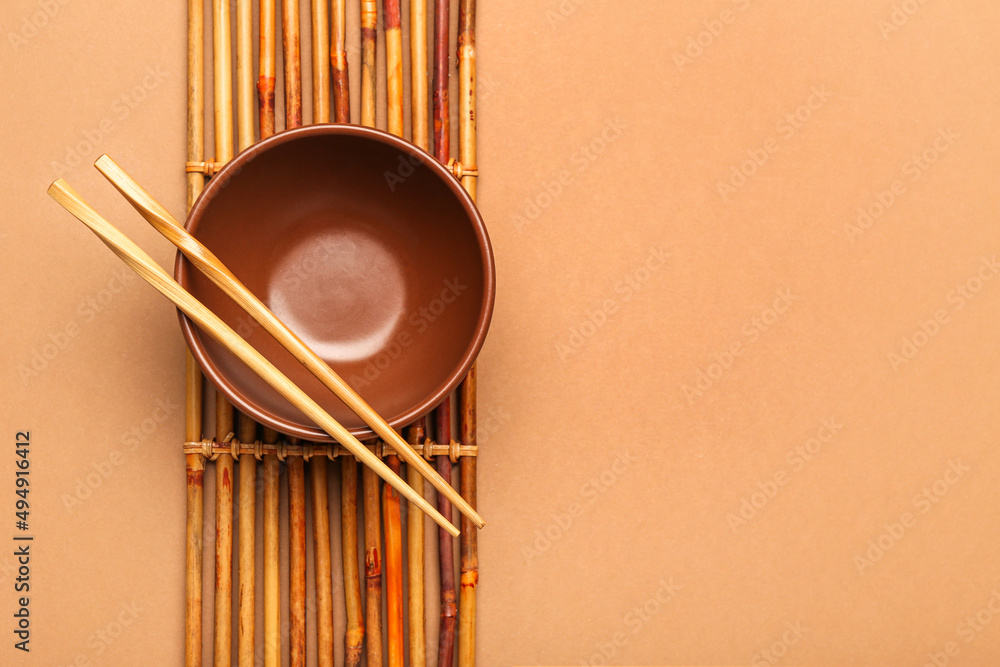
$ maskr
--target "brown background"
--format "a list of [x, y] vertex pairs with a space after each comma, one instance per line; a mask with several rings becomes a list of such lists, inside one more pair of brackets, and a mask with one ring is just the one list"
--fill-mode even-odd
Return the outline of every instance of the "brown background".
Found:
[[[923, 664], [954, 641], [952, 665], [997, 664], [1000, 627], [987, 606], [1000, 583], [997, 316], [1000, 281], [980, 265], [997, 253], [999, 4], [985, 0], [796, 2], [725, 0], [685, 3], [592, 0], [480, 1], [480, 205], [492, 233], [498, 268], [497, 314], [481, 359], [482, 452], [480, 506], [490, 525], [481, 535], [479, 657], [482, 665], [636, 664]], [[32, 653], [29, 660], [12, 649], [13, 547], [0, 546], [0, 663], [180, 665], [183, 621], [183, 483], [181, 410], [155, 411], [181, 405], [183, 345], [172, 308], [135, 278], [113, 294], [121, 268], [98, 242], [43, 194], [59, 173], [166, 266], [173, 254], [89, 165], [108, 151], [177, 214], [183, 212], [185, 3], [8, 0], [2, 9], [2, 173], [3, 437], [9, 446], [0, 463], [0, 541], [12, 544], [14, 431], [32, 430]], [[892, 205], [853, 241], [847, 227], [896, 181]], [[725, 198], [717, 189], [743, 161], [771, 150], [767, 161]], [[818, 434], [829, 441], [804, 465], [793, 452]], [[921, 347], [895, 370], [888, 354], [903, 352], [904, 336]], [[684, 393], [701, 371], [716, 376], [700, 395]], [[950, 132], [926, 170], [912, 161]], [[726, 370], [709, 365], [737, 342], [740, 353]], [[783, 314], [766, 311], [781, 291], [794, 297]], [[843, 425], [830, 440], [820, 428], [826, 418]], [[649, 272], [650, 247], [670, 253]], [[149, 433], [139, 445], [125, 434], [144, 425]], [[806, 120], [792, 127], [781, 119], [798, 111]], [[97, 312], [87, 300], [110, 298]]]

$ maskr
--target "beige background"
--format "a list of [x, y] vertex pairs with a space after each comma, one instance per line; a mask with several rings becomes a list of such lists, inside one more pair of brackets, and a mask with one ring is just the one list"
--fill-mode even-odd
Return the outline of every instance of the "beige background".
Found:
[[[988, 606], [1000, 588], [997, 317], [1000, 283], [989, 263], [997, 254], [999, 5], [987, 0], [859, 0], [784, 3], [732, 0], [679, 3], [593, 0], [480, 0], [480, 204], [492, 234], [498, 268], [497, 309], [481, 362], [482, 452], [480, 506], [490, 525], [481, 535], [479, 664], [922, 664], [990, 665], [1000, 657], [1000, 623]], [[166, 266], [171, 249], [133, 214], [89, 164], [107, 150], [175, 212], [183, 212], [185, 3], [7, 0], [2, 9], [2, 295], [4, 316], [1, 419], [8, 448], [0, 459], [0, 541], [12, 544], [14, 431], [32, 430], [32, 649], [30, 660], [12, 649], [13, 546], [0, 546], [0, 661], [4, 664], [178, 665], [182, 659], [183, 587], [182, 343], [174, 313], [151, 289], [123, 275], [108, 251], [43, 194], [60, 173]], [[755, 154], [764, 164], [724, 197], [718, 185]], [[848, 227], [895, 188], [891, 205], [860, 234]], [[895, 369], [890, 355], [916, 352]]]

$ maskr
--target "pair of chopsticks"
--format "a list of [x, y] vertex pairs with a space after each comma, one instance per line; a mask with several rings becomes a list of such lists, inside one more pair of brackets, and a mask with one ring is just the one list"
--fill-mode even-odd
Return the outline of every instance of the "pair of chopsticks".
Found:
[[[48, 194], [98, 236], [120, 259], [173, 303], [203, 330], [243, 361], [258, 375], [401, 494], [416, 505], [452, 535], [458, 536], [459, 530], [302, 390], [215, 314], [170, 277], [150, 256], [99, 214], [61, 178], [48, 188]], [[200, 270], [238, 304], [392, 447], [403, 460], [414, 468], [480, 529], [485, 522], [465, 499], [447, 482], [338, 375], [234, 276], [215, 255], [183, 228], [175, 218], [107, 155], [102, 155], [94, 165], [150, 224], [169, 240]]]

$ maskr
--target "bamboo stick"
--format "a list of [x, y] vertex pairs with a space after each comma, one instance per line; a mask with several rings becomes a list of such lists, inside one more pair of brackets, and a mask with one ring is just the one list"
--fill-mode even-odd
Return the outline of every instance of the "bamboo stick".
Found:
[[[380, 520], [378, 479], [366, 468], [362, 468], [362, 487], [365, 528], [364, 533], [365, 548], [366, 644], [367, 667], [381, 667], [382, 663]], [[361, 104], [361, 124], [374, 128], [376, 124], [376, 82], [377, 0], [361, 0], [362, 57]]]
[[334, 667], [333, 648], [333, 615], [331, 553], [327, 472], [327, 456], [325, 451], [320, 451], [309, 459], [311, 489], [313, 512], [313, 536], [316, 590], [317, 641], [317, 662], [320, 667]]
[[[215, 602], [214, 664], [218, 667], [229, 667], [231, 663], [232, 625], [233, 522], [233, 492], [234, 458], [228, 454], [220, 454], [216, 462], [216, 534], [215, 575], [216, 579]], [[224, 398], [216, 402], [216, 438], [221, 441], [232, 435], [234, 426], [233, 407]]]
[[377, 21], [377, 0], [361, 0], [362, 52], [361, 109], [361, 124], [370, 127], [376, 127], [376, 109]]
[[[221, 453], [216, 462], [216, 536], [214, 664], [218, 667], [230, 667], [232, 636], [233, 496], [232, 492], [234, 465], [233, 456]], [[213, 0], [213, 62], [215, 162], [222, 165], [231, 159], [233, 152], [232, 43], [230, 5], [229, 0]], [[221, 393], [216, 394], [216, 437], [223, 440], [233, 430], [233, 407]]]
[[[385, 574], [387, 610], [386, 626], [387, 642], [387, 667], [403, 667], [404, 649], [403, 604], [402, 543], [401, 514], [399, 494], [389, 485], [383, 485], [383, 500], [385, 547]], [[397, 475], [400, 471], [400, 462], [397, 456], [389, 455], [385, 458], [388, 465]]]
[[[476, 0], [459, 0], [458, 55], [459, 79], [459, 159], [464, 166], [473, 167], [477, 166], [476, 125], [476, 64], [475, 41]], [[458, 617], [459, 623], [459, 667], [474, 667], [476, 651], [476, 598], [478, 582], [478, 533], [463, 517], [460, 544], [460, 584]], [[476, 445], [477, 421], [476, 417], [477, 389], [477, 371], [474, 363], [460, 388], [460, 416], [461, 442], [466, 445]], [[477, 457], [463, 457], [460, 461], [460, 484], [462, 496], [475, 508], [477, 504]], [[475, 201], [477, 178], [466, 175], [461, 183]]]
[[[253, 454], [245, 453], [239, 456], [239, 575], [238, 663], [240, 667], [253, 667], [255, 658], [255, 555], [256, 537], [255, 533], [256, 497], [256, 460]], [[257, 424], [247, 416], [240, 414], [239, 425], [239, 440], [244, 443], [254, 443], [257, 437]]]
[[[203, 494], [204, 458], [199, 454], [190, 454], [185, 457], [186, 479], [185, 618], [185, 666], [193, 667], [202, 665], [202, 587], [203, 557]], [[204, 11], [203, 0], [188, 0], [187, 89], [187, 160], [197, 162], [204, 161]], [[187, 350], [185, 365], [185, 437], [188, 442], [201, 440], [202, 375], [191, 353]], [[187, 206], [191, 207], [203, 188], [205, 178], [201, 172], [187, 173]]]
[[[238, 549], [239, 615], [237, 645], [237, 655], [239, 667], [252, 667], [255, 659], [255, 585], [256, 581], [255, 562], [256, 467], [257, 461], [252, 454], [243, 454], [239, 459], [239, 530]], [[253, 144], [255, 140], [254, 116], [255, 104], [253, 93], [253, 47], [252, 43], [253, 11], [251, 0], [236, 0], [237, 106], [237, 149], [241, 151]], [[244, 415], [239, 416], [239, 438], [243, 443], [256, 441], [256, 422]]]
[[365, 630], [361, 606], [361, 598], [358, 562], [358, 530], [357, 521], [358, 509], [357, 460], [352, 456], [342, 456], [341, 461], [341, 491], [342, 549], [345, 589], [346, 624], [345, 645], [345, 667], [359, 667]]
[[289, 510], [289, 663], [290, 667], [303, 667], [306, 663], [305, 610], [306, 586], [305, 493], [304, 462], [301, 456], [288, 457], [286, 462], [288, 486]]
[[252, 34], [253, 19], [252, 0], [236, 0], [236, 26], [237, 90], [236, 94], [237, 108], [237, 147], [240, 152], [254, 143], [255, 137], [254, 118], [255, 104], [253, 94], [253, 57]]
[[[478, 581], [478, 533], [471, 525], [467, 526], [463, 517], [463, 530], [460, 541], [460, 584], [458, 618], [459, 667], [473, 667], [475, 663], [476, 631], [476, 596]], [[476, 368], [474, 364], [463, 383], [460, 390], [461, 414], [460, 412], [461, 436], [463, 444], [476, 444]], [[462, 494], [474, 507], [477, 502], [477, 457], [462, 457], [460, 461], [460, 486]]]
[[[400, 502], [398, 494], [386, 484], [383, 489], [383, 500], [385, 547], [385, 565], [387, 657], [388, 667], [402, 667], [404, 655], [402, 547]], [[399, 0], [383, 0], [387, 93], [387, 126], [390, 133], [400, 137], [404, 136], [403, 103], [403, 78], [401, 12]], [[387, 465], [395, 472], [400, 473], [400, 464], [398, 456], [390, 454], [386, 458]], [[414, 460], [424, 462], [418, 458]]]
[[[457, 610], [456, 605], [453, 541], [453, 537], [444, 531], [439, 531], [440, 598], [441, 604], [438, 652], [438, 667], [449, 667], [453, 664], [455, 637], [455, 627]], [[450, 397], [447, 397], [435, 412], [436, 422], [436, 436], [439, 442], [451, 442], [451, 420]], [[452, 475], [452, 463], [448, 455], [436, 456], [436, 464], [438, 471], [444, 479], [450, 483]], [[444, 496], [438, 494], [438, 510], [450, 520], [451, 512], [451, 505]]]
[[[414, 504], [408, 502], [407, 521], [407, 563], [409, 638], [409, 654], [411, 667], [426, 667], [426, 640], [424, 590], [424, 518]], [[423, 444], [425, 437], [425, 419], [421, 418], [407, 429], [407, 440], [412, 444]], [[412, 465], [407, 470], [409, 482], [416, 492], [422, 495], [424, 491], [423, 479]]]
[[311, 10], [312, 40], [312, 72], [313, 94], [313, 123], [330, 123], [330, 49], [329, 32], [330, 28], [329, 9], [329, 0], [312, 0]]
[[215, 162], [221, 165], [229, 161], [233, 154], [233, 101], [232, 78], [232, 45], [231, 36], [230, 5], [228, 0], [213, 0], [213, 66], [215, 137]]
[[[409, 655], [411, 667], [426, 667], [425, 564], [424, 557], [425, 536], [423, 516], [418, 513], [414, 505], [408, 503], [407, 524], [408, 616], [409, 620]], [[410, 0], [411, 95], [411, 138], [413, 143], [423, 150], [429, 150], [427, 55], [427, 0]], [[407, 429], [407, 440], [412, 444], [422, 444], [425, 440], [425, 426], [426, 420], [422, 418]], [[408, 466], [408, 480], [418, 494], [424, 495], [423, 481], [413, 466]]]
[[185, 254], [193, 264], [234, 300], [288, 350], [315, 376], [390, 444], [395, 452], [429, 479], [435, 487], [442, 493], [479, 527], [483, 525], [482, 519], [451, 485], [444, 482], [422, 457], [415, 452], [358, 394], [236, 278], [217, 257], [183, 227], [174, 217], [105, 153], [94, 164], [146, 220]]
[[[264, 515], [264, 667], [280, 667], [281, 663], [280, 620], [279, 544], [280, 538], [279, 516], [280, 494], [280, 463], [276, 454], [266, 454], [263, 458], [264, 496], [263, 510]], [[263, 442], [277, 443], [277, 433], [270, 429], [264, 428]]]
[[[287, 463], [289, 518], [289, 667], [303, 667], [305, 663], [305, 504], [304, 463], [300, 457], [291, 457]], [[282, 3], [282, 29], [285, 111], [285, 128], [289, 129], [301, 126], [302, 121], [299, 5], [298, 0], [287, 0]]]
[[[450, 118], [449, 95], [450, 59], [449, 45], [450, 7], [449, 0], [435, 0], [433, 95], [434, 149], [435, 157], [444, 164], [450, 158]], [[454, 653], [456, 607], [453, 541], [447, 533], [439, 531], [440, 600], [441, 604], [438, 651], [438, 667], [452, 667]], [[437, 441], [448, 445], [451, 440], [451, 396], [447, 396], [435, 412]], [[435, 463], [439, 473], [450, 485], [452, 472], [452, 462], [448, 456], [438, 456]], [[445, 516], [451, 516], [451, 505], [443, 495], [438, 494], [438, 510]]]
[[[186, 525], [185, 628], [185, 666], [190, 667], [200, 666], [202, 662], [202, 599], [203, 531], [204, 514], [203, 505], [203, 483], [205, 460], [201, 454], [189, 454], [185, 456], [186, 472]], [[202, 378], [200, 369], [189, 351], [186, 358], [185, 386], [186, 396], [186, 421], [185, 436], [187, 441], [197, 441], [201, 439]]]
[[[346, 624], [344, 646], [345, 656], [344, 667], [359, 667], [365, 632], [361, 603], [360, 576], [358, 565], [358, 506], [357, 463], [355, 457], [345, 456], [341, 458], [341, 507], [342, 551]], [[346, 0], [333, 0], [331, 12], [333, 48], [331, 55], [333, 70], [333, 88], [335, 119], [337, 123], [349, 123], [351, 115], [350, 102], [349, 67], [346, 50]]]
[[379, 494], [378, 478], [365, 466], [362, 470], [362, 485], [365, 527], [364, 534], [365, 545], [366, 621], [366, 645], [367, 667], [381, 667], [382, 663], [381, 572], [382, 574]]
[[434, 151], [435, 157], [443, 163], [447, 163], [450, 156], [450, 119], [449, 96], [450, 58], [449, 46], [450, 4], [449, 0], [435, 0], [434, 32], [435, 36], [434, 45], [433, 94]]
[[390, 133], [400, 137], [404, 137], [403, 82], [403, 65], [400, 0], [383, 0], [387, 85], [387, 128]]
[[[280, 538], [279, 509], [280, 497], [280, 462], [275, 454], [265, 454], [263, 458], [263, 511], [264, 567], [263, 587], [264, 609], [264, 667], [281, 667], [280, 618], [279, 542]], [[274, 0], [259, 0], [259, 69], [258, 84], [259, 126], [261, 140], [271, 135], [275, 132], [276, 13]], [[276, 443], [278, 434], [271, 429], [263, 428], [263, 442]]]
[[302, 126], [301, 82], [299, 11], [298, 0], [291, 0], [282, 3], [282, 31], [284, 79], [285, 113], [285, 129]]
[[[426, 619], [424, 609], [424, 517], [412, 503], [407, 503], [406, 524], [407, 612], [410, 622], [410, 632], [409, 639], [411, 667], [424, 667], [427, 663], [427, 640]], [[406, 429], [407, 440], [412, 444], [424, 444], [424, 418], [422, 418]], [[415, 492], [424, 495], [424, 480], [411, 465], [407, 470], [407, 479]]]
[[429, 152], [428, 111], [427, 54], [427, 0], [411, 0], [410, 7], [411, 90], [411, 139], [413, 144]]
[[333, 71], [332, 83], [334, 100], [335, 119], [337, 123], [350, 123], [349, 70], [346, 49], [346, 0], [333, 0], [332, 9], [332, 24], [331, 28], [333, 44], [331, 56]]
[[260, 0], [259, 13], [259, 29], [260, 33], [258, 93], [260, 133], [261, 140], [270, 136], [275, 133], [275, 73], [276, 69], [275, 0]]

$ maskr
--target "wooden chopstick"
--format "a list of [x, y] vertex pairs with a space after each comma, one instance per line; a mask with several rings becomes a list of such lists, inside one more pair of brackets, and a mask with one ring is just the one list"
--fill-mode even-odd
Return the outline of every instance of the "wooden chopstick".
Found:
[[467, 501], [446, 481], [333, 370], [283, 323], [231, 273], [214, 254], [189, 233], [173, 216], [107, 155], [103, 155], [94, 163], [98, 169], [144, 218], [177, 247], [208, 277], [252, 317], [391, 446], [406, 463], [417, 468], [428, 481], [478, 527], [484, 526], [483, 520]]
[[49, 195], [87, 226], [120, 258], [145, 280], [169, 299], [202, 329], [239, 358], [271, 386], [388, 483], [398, 490], [401, 495], [414, 502], [448, 532], [457, 536], [459, 531], [397, 475], [304, 392], [243, 339], [214, 313], [196, 299], [175, 281], [153, 260], [132, 241], [90, 207], [64, 180], [58, 179], [48, 189]]

